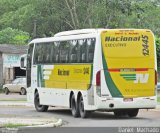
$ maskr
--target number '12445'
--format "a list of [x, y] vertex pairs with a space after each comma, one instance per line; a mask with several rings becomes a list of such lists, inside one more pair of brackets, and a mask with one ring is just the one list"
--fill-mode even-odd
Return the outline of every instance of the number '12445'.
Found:
[[142, 54], [145, 56], [149, 56], [149, 49], [148, 40], [148, 36], [146, 36], [142, 35], [142, 43], [143, 41], [142, 47], [143, 45]]

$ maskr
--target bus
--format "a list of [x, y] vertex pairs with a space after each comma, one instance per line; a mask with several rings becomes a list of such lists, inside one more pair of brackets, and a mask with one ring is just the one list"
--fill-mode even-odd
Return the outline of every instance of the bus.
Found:
[[115, 117], [123, 116], [136, 117], [140, 109], [151, 109], [155, 108], [157, 103], [156, 94], [157, 75], [156, 52], [155, 39], [151, 30], [145, 29], [82, 29], [78, 30], [66, 31], [55, 34], [53, 37], [41, 38], [35, 39], [29, 43], [27, 58], [26, 73], [27, 71], [27, 101], [34, 104], [36, 111], [43, 112], [47, 111], [49, 106], [66, 107], [70, 109], [73, 116], [76, 117], [86, 118], [94, 111], [103, 111], [114, 112]]

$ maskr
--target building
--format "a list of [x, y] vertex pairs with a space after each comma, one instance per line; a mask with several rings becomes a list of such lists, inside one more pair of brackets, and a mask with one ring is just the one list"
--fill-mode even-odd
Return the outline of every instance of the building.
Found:
[[19, 45], [2, 44], [0, 44], [0, 84], [7, 83], [9, 83], [16, 78], [21, 76], [25, 76], [26, 74], [25, 70], [20, 69], [20, 58], [22, 55], [27, 53], [27, 47], [29, 46]]

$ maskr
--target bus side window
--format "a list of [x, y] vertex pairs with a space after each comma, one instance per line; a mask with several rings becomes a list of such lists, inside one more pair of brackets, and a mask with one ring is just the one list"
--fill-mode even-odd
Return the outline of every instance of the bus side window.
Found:
[[78, 53], [77, 55], [78, 51], [78, 49], [77, 45], [78, 47], [77, 40], [72, 40], [71, 44], [70, 48], [71, 47], [70, 57], [71, 63], [77, 63], [78, 59], [77, 60]]
[[93, 63], [94, 54], [95, 44], [95, 39], [91, 38], [93, 39], [89, 39], [87, 43], [88, 45], [88, 63]]
[[37, 64], [38, 63], [39, 57], [37, 53], [35, 53], [34, 60], [34, 62], [32, 63]]
[[50, 63], [50, 55], [48, 53], [46, 56], [46, 63]]
[[71, 54], [71, 63], [75, 63], [76, 61], [76, 54]]
[[67, 55], [61, 55], [61, 63], [66, 63], [67, 61]]
[[40, 62], [40, 50], [39, 52], [40, 48], [40, 44], [36, 44], [35, 47], [34, 58], [33, 63], [35, 64], [39, 64]]
[[92, 63], [93, 61], [93, 53], [89, 53], [89, 58], [88, 56], [89, 60], [89, 63]]
[[89, 52], [88, 57], [89, 63], [92, 63], [93, 62], [94, 50], [94, 44], [91, 44], [89, 47]]
[[51, 43], [48, 43], [46, 47], [46, 52], [45, 50], [46, 54], [46, 63], [49, 64], [51, 63], [50, 56], [51, 58]]
[[50, 63], [54, 63], [54, 56], [53, 58], [54, 50], [54, 46], [53, 42], [52, 42], [48, 44], [47, 51], [48, 55], [47, 56], [47, 61], [50, 65]]
[[27, 78], [27, 87], [30, 87], [31, 85], [31, 72], [32, 60], [33, 52], [34, 44], [30, 44], [29, 47], [27, 57], [27, 67], [26, 72], [27, 70], [27, 76], [26, 74]]
[[59, 57], [59, 55], [57, 53], [55, 56], [55, 63], [58, 63]]
[[69, 46], [68, 53], [68, 63], [73, 63], [73, 57], [74, 59], [73, 55], [74, 47], [72, 39], [71, 41], [68, 41]]
[[81, 56], [82, 60], [82, 63], [85, 63], [86, 61], [86, 54], [84, 53], [82, 53], [82, 58]]
[[60, 63], [68, 63], [68, 54], [70, 45], [69, 44], [67, 41], [62, 41], [64, 42], [60, 42], [60, 47], [61, 45], [60, 50]]
[[60, 57], [60, 44], [59, 46], [60, 42], [54, 42], [53, 46], [53, 50], [54, 49], [52, 54], [53, 58], [52, 56], [54, 62], [52, 63], [59, 63]]
[[40, 57], [39, 64], [44, 63], [44, 58], [43, 60], [44, 56], [44, 53], [43, 44], [39, 44], [40, 46], [40, 52], [41, 50], [40, 54], [41, 52]]
[[83, 40], [83, 44], [81, 46], [81, 63], [86, 63], [86, 54], [87, 56], [86, 52], [87, 54], [86, 44], [86, 40], [87, 39]]

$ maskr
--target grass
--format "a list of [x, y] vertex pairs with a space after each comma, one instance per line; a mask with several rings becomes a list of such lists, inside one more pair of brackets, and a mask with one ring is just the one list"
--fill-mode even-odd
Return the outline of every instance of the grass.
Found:
[[27, 100], [25, 99], [0, 99], [0, 101], [7, 101], [5, 102], [10, 101], [21, 102], [25, 102]]
[[9, 101], [22, 102], [26, 102], [26, 99], [0, 99], [0, 101], [7, 101], [5, 102]]
[[1, 125], [1, 127], [6, 128], [16, 128], [21, 127], [28, 126], [30, 125], [24, 124], [18, 124], [9, 123]]

